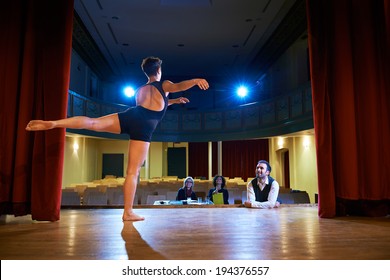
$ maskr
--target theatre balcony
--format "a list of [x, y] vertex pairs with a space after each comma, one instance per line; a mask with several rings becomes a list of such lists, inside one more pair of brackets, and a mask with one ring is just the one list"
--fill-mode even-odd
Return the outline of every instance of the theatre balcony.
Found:
[[[153, 135], [152, 141], [159, 142], [198, 142], [217, 141], [240, 140], [256, 138], [269, 137], [291, 133], [313, 128], [312, 99], [310, 82], [294, 90], [273, 99], [269, 99], [242, 105], [234, 108], [218, 108], [211, 110], [176, 110], [168, 110], [165, 116]], [[108, 114], [122, 111], [126, 109], [126, 105], [113, 104], [94, 99], [69, 91], [68, 106], [68, 117], [77, 116], [99, 117]], [[77, 134], [117, 139], [127, 139], [127, 135], [116, 135], [105, 133], [100, 133], [83, 130], [77, 130]], [[68, 132], [76, 132], [69, 129]]]

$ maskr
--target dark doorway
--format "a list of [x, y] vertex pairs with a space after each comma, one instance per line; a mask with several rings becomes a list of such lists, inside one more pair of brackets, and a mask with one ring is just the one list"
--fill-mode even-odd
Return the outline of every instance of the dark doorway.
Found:
[[186, 149], [187, 148], [184, 147], [180, 148], [168, 148], [168, 176], [178, 176], [178, 178], [185, 178], [186, 176]]
[[105, 178], [106, 175], [113, 175], [117, 177], [123, 177], [124, 163], [124, 154], [103, 154], [103, 161], [102, 166], [103, 164], [102, 171], [102, 178]]
[[290, 183], [289, 166], [289, 152], [287, 149], [287, 151], [283, 153], [284, 171], [284, 180], [285, 186], [286, 188], [290, 188]]

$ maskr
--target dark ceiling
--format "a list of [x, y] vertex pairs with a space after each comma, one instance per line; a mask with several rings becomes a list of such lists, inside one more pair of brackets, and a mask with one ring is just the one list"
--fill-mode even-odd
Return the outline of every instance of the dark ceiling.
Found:
[[208, 79], [214, 91], [223, 90], [227, 81], [243, 79], [255, 83], [267, 69], [306, 29], [305, 0], [75, 0], [75, 11], [73, 41], [73, 47], [79, 53], [101, 80], [116, 82], [130, 81], [138, 85], [145, 83], [146, 79], [139, 66], [143, 58], [149, 56], [159, 56], [163, 61], [163, 79], [169, 79], [174, 82], [193, 77], [203, 77]]

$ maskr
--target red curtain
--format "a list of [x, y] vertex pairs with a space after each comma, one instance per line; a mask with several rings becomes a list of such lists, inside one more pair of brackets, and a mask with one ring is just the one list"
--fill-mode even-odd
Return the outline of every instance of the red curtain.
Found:
[[329, 217], [341, 215], [383, 216], [389, 213], [390, 183], [388, 176], [390, 168], [390, 118], [389, 114], [390, 100], [390, 0], [364, 0], [360, 1], [338, 0], [307, 0], [308, 30], [313, 100], [314, 123], [316, 139], [319, 197], [319, 217]]
[[[208, 179], [208, 142], [191, 142], [188, 147], [189, 161], [189, 166], [188, 173], [189, 171], [189, 176], [196, 177], [203, 177]], [[217, 155], [214, 151], [214, 144], [213, 146], [213, 164], [214, 166], [214, 161], [217, 161]]]
[[[269, 148], [268, 139], [260, 139], [256, 140], [249, 140], [227, 141], [222, 142], [222, 170], [223, 176], [232, 178], [237, 177], [242, 177], [245, 181], [249, 177], [255, 177], [255, 168], [257, 163], [260, 159], [269, 160]], [[189, 175], [195, 177], [203, 177], [208, 178], [208, 142], [200, 142], [198, 143], [189, 143]], [[214, 177], [218, 172], [218, 142], [213, 142], [213, 152], [212, 173]]]
[[[204, 177], [208, 179], [208, 142], [190, 142], [189, 145], [189, 175], [195, 177]], [[212, 177], [218, 173], [218, 142], [212, 142]]]
[[222, 164], [223, 176], [232, 178], [237, 177], [242, 177], [246, 181], [248, 177], [255, 177], [255, 171], [258, 160], [265, 160], [269, 161], [269, 146], [268, 139], [258, 139], [256, 140], [248, 140], [226, 141], [222, 143]]
[[67, 97], [69, 82], [73, 12], [73, 0], [54, 0], [26, 1], [17, 0], [3, 2], [0, 14], [1, 25], [0, 42], [0, 83], [1, 89], [0, 116], [1, 130], [0, 137], [1, 141], [0, 180], [0, 214], [13, 214], [17, 216], [31, 214], [34, 220], [54, 221], [59, 220], [65, 135], [65, 129], [59, 129], [47, 132], [28, 132], [24, 130], [30, 119], [56, 119], [66, 117]]

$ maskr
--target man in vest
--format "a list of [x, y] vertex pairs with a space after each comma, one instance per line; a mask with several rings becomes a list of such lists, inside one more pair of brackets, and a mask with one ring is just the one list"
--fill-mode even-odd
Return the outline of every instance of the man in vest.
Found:
[[247, 188], [247, 201], [244, 202], [245, 207], [252, 208], [272, 208], [277, 207], [281, 204], [277, 200], [278, 195], [279, 191], [279, 185], [277, 181], [269, 175], [271, 171], [271, 167], [269, 163], [264, 160], [260, 160], [256, 167], [256, 177], [248, 183]]

